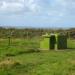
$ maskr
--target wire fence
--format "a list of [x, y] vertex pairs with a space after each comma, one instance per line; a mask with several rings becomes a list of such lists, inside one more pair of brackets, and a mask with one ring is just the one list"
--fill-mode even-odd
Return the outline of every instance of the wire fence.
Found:
[[5, 51], [10, 50], [11, 52], [15, 50], [19, 51], [24, 52], [24, 51], [29, 52], [39, 51], [40, 43], [40, 38], [34, 37], [35, 38], [31, 38], [27, 35], [26, 37], [28, 38], [16, 38], [10, 37], [0, 38], [0, 50], [4, 50]]

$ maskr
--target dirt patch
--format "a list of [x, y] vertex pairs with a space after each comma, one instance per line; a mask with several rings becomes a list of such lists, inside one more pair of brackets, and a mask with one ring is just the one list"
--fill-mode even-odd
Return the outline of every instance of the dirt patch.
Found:
[[67, 59], [67, 63], [74, 64], [75, 64], [75, 60], [73, 59]]
[[22, 64], [18, 61], [14, 61], [13, 59], [7, 59], [0, 62], [0, 67], [5, 66], [11, 66], [17, 64]]
[[75, 64], [75, 60], [68, 60], [69, 63], [74, 64]]

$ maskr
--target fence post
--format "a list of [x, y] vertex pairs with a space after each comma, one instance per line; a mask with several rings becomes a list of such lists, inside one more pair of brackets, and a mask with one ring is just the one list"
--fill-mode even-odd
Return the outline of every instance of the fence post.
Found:
[[8, 40], [8, 45], [9, 47], [11, 43], [11, 39], [9, 35]]
[[27, 33], [27, 40], [28, 38], [28, 31]]

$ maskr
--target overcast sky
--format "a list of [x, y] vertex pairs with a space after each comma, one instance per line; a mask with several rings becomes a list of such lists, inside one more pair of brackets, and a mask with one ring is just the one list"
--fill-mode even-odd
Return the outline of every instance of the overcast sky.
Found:
[[0, 26], [18, 26], [33, 27], [75, 27], [75, 0], [0, 0]]

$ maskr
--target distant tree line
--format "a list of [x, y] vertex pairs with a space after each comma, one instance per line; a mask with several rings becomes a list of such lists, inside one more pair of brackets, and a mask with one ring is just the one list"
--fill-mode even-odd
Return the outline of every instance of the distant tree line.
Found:
[[17, 28], [8, 28], [0, 27], [0, 38], [9, 38], [7, 37], [16, 38], [28, 38], [39, 37], [46, 33], [62, 33], [66, 34], [68, 38], [75, 38], [75, 28], [67, 29], [55, 29], [41, 28], [25, 28], [21, 29]]

